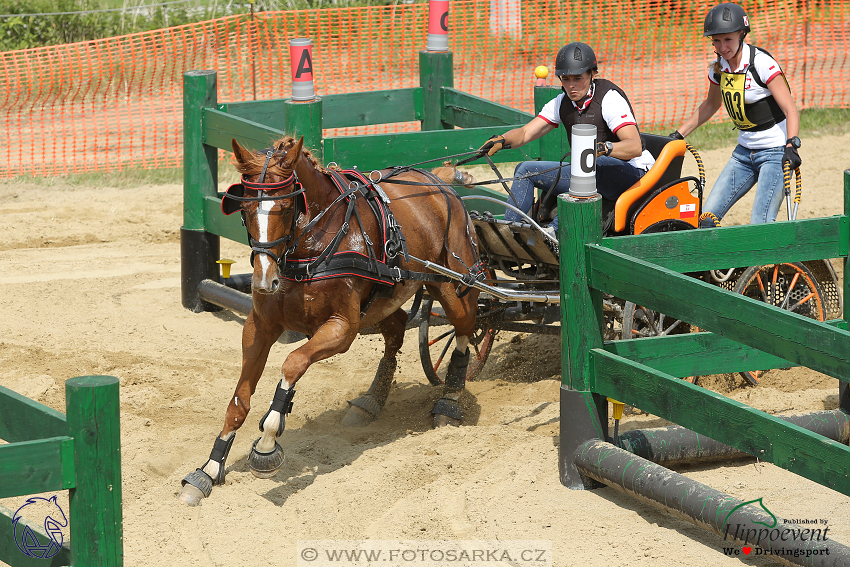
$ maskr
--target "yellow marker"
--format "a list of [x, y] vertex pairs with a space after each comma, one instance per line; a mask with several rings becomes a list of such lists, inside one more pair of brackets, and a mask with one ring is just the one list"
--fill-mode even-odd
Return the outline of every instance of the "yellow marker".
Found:
[[611, 398], [607, 398], [613, 405], [613, 417], [616, 421], [622, 419], [624, 407], [624, 403], [617, 401]]
[[221, 264], [222, 268], [222, 276], [226, 279], [230, 277], [231, 265], [235, 263], [235, 261], [228, 259], [220, 259], [215, 263]]
[[536, 67], [534, 72], [536, 77], [539, 79], [545, 79], [548, 77], [549, 71], [547, 67], [542, 65]]

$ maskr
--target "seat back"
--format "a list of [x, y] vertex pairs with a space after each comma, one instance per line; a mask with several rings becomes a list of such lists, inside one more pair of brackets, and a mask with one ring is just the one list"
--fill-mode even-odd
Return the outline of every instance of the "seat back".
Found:
[[657, 161], [642, 178], [618, 197], [614, 209], [614, 232], [623, 233], [628, 229], [631, 216], [640, 206], [643, 202], [655, 189], [674, 181], [680, 177], [687, 143], [683, 140], [674, 140], [668, 137], [648, 134], [641, 134], [647, 149]]

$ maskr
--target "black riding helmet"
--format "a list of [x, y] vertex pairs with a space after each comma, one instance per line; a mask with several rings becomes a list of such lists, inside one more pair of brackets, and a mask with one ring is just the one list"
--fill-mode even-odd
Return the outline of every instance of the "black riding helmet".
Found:
[[705, 18], [704, 25], [704, 37], [720, 34], [730, 33], [742, 30], [748, 33], [750, 29], [748, 16], [740, 5], [731, 2], [717, 5], [708, 12]]
[[561, 48], [557, 55], [555, 65], [555, 76], [572, 75], [579, 75], [591, 69], [597, 70], [597, 60], [594, 52], [587, 44], [579, 42], [572, 42]]

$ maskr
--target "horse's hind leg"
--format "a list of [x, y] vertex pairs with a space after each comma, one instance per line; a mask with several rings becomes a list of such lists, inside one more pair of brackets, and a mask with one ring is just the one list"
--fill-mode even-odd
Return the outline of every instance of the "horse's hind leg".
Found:
[[403, 309], [399, 309], [375, 326], [385, 338], [385, 352], [379, 364], [374, 380], [366, 393], [349, 402], [350, 408], [341, 423], [345, 426], [364, 426], [371, 422], [378, 417], [385, 403], [390, 391], [397, 366], [397, 354], [402, 345], [407, 318], [407, 314]]
[[441, 427], [447, 425], [460, 425], [463, 419], [463, 414], [459, 399], [464, 389], [470, 355], [469, 342], [474, 331], [478, 294], [477, 290], [471, 290], [462, 298], [457, 298], [453, 288], [444, 285], [440, 289], [440, 294], [429, 288], [430, 292], [439, 299], [451, 324], [455, 327], [456, 335], [456, 345], [451, 355], [444, 386], [443, 395], [434, 405], [431, 411], [433, 415], [433, 427]]

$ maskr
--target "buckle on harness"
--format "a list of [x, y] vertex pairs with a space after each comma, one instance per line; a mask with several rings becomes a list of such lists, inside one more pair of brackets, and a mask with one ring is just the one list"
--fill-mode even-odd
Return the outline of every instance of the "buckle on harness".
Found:
[[397, 272], [398, 276], [391, 276], [394, 281], [398, 283], [398, 282], [402, 282], [403, 279], [401, 271], [399, 267], [397, 266], [393, 266], [395, 267], [391, 268], [391, 273], [393, 269]]

